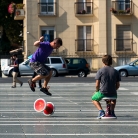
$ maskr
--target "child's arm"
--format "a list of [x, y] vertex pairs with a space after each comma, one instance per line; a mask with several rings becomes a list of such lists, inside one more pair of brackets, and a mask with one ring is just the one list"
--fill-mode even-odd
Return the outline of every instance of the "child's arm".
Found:
[[99, 91], [100, 85], [100, 80], [96, 80], [96, 92]]
[[120, 82], [116, 82], [116, 91], [120, 86]]

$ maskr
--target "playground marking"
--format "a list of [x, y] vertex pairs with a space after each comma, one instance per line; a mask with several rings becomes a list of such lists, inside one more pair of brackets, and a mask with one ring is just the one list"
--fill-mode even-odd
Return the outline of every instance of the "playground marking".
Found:
[[128, 90], [128, 89], [121, 87], [117, 90]]
[[138, 92], [131, 92], [131, 94], [138, 95]]

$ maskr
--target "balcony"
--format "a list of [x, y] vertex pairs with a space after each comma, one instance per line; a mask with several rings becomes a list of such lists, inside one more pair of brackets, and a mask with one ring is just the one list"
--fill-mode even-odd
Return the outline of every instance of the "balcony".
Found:
[[109, 10], [115, 15], [132, 15], [133, 13], [133, 5], [132, 1], [127, 1], [129, 2], [123, 1], [112, 1], [112, 8]]
[[115, 48], [115, 52], [118, 53], [130, 53], [130, 54], [134, 52], [133, 47], [133, 39], [114, 39]]
[[25, 17], [25, 13], [24, 9], [16, 9], [15, 12], [14, 20], [23, 20]]
[[56, 11], [57, 8], [56, 7], [57, 4], [55, 3], [38, 3], [38, 16], [56, 16], [57, 12]]
[[78, 16], [92, 16], [93, 14], [93, 2], [75, 2], [75, 15]]
[[92, 52], [93, 50], [93, 39], [76, 39], [75, 42], [75, 51], [78, 52]]

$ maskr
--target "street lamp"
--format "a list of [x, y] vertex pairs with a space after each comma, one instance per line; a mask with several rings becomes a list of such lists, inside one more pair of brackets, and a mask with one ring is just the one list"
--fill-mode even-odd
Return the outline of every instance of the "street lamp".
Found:
[[[24, 51], [24, 39], [22, 42], [22, 51]], [[21, 30], [20, 33], [19, 37], [22, 37], [23, 39], [23, 32]]]
[[[24, 41], [22, 41], [22, 46], [20, 48], [12, 50], [12, 51], [9, 52], [11, 53], [16, 53], [20, 51], [24, 51]], [[23, 37], [23, 34], [21, 30], [19, 36], [19, 37]]]
[[0, 30], [0, 53], [1, 51], [1, 44], [2, 32]]

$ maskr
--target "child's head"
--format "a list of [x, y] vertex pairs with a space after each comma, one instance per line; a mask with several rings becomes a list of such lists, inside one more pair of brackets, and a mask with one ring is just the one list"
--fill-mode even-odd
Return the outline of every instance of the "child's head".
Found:
[[102, 58], [102, 62], [106, 65], [108, 66], [112, 65], [112, 57], [109, 55], [104, 55]]

